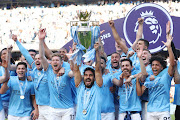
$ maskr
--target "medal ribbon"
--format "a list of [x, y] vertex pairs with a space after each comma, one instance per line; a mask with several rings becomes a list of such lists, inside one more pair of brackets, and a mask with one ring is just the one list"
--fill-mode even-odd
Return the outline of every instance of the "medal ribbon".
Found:
[[[58, 77], [54, 77], [54, 80], [57, 92], [58, 92], [58, 97], [60, 95], [60, 91], [59, 88], [61, 80], [61, 75], [58, 80], [56, 78]], [[56, 82], [59, 81], [58, 83]]]
[[24, 91], [21, 85], [20, 84], [19, 79], [17, 79], [17, 81], [19, 85], [20, 92], [21, 96], [25, 96], [25, 91], [27, 87], [27, 79], [26, 77], [25, 82]]
[[87, 96], [87, 89], [86, 89], [84, 93], [83, 107], [83, 110], [87, 110], [88, 105], [90, 100], [91, 88], [88, 92], [89, 92]]

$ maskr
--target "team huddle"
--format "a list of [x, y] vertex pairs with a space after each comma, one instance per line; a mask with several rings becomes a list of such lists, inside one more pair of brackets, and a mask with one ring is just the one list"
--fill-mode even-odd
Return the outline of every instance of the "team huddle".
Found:
[[[128, 48], [124, 39], [119, 36], [115, 27], [114, 21], [109, 21], [109, 25], [112, 31], [115, 42], [116, 52], [107, 57], [107, 56], [103, 49], [103, 45], [100, 40], [94, 44], [96, 55], [95, 60], [91, 60], [87, 62], [82, 62], [81, 65], [77, 65], [74, 60], [69, 60], [72, 54], [68, 54], [68, 50], [62, 47], [58, 52], [54, 53], [49, 49], [45, 42], [46, 34], [46, 29], [40, 29], [38, 34], [39, 40], [39, 53], [32, 49], [27, 51], [18, 40], [16, 34], [11, 37], [16, 43], [22, 55], [20, 59], [21, 61], [16, 65], [12, 63], [11, 56], [12, 46], [9, 46], [1, 51], [0, 82], [2, 83], [0, 91], [0, 94], [4, 94], [8, 90], [10, 90], [10, 95], [8, 111], [8, 120], [29, 120], [33, 119], [44, 120], [126, 120], [171, 120], [170, 113], [170, 95], [169, 95], [171, 84], [173, 77], [176, 84], [175, 99], [174, 103], [177, 104], [175, 118], [180, 120], [178, 113], [180, 113], [180, 102], [178, 92], [180, 89], [180, 74], [179, 76], [180, 64], [176, 60], [173, 43], [173, 39], [170, 33], [170, 23], [166, 23], [166, 42], [162, 41], [165, 46], [167, 47], [169, 55], [169, 67], [164, 58], [160, 56], [152, 56], [148, 49], [149, 45], [149, 41], [142, 39], [143, 29], [143, 24], [144, 20], [142, 18], [138, 18], [139, 25], [135, 40], [131, 48]], [[5, 120], [5, 116], [1, 98], [0, 101], [0, 119]], [[72, 53], [76, 51], [76, 43], [73, 43], [72, 48], [69, 49], [69, 53]]]

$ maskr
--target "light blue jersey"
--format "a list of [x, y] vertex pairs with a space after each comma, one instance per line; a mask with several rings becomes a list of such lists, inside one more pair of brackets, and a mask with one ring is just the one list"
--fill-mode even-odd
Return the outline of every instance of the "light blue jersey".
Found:
[[70, 64], [67, 62], [63, 61], [62, 67], [66, 69], [64, 70], [69, 70], [70, 68]]
[[[117, 105], [120, 101], [120, 99], [118, 99], [122, 96], [119, 94], [119, 88], [118, 88], [115, 93], [115, 104]], [[121, 76], [122, 71], [112, 74], [110, 75], [112, 75], [111, 80], [111, 81], [115, 78], [119, 80], [120, 78], [120, 74]], [[134, 75], [137, 74], [141, 71], [136, 70], [133, 68], [131, 72], [133, 76]], [[116, 92], [117, 92], [117, 93], [116, 94]]]
[[35, 68], [35, 64], [33, 59], [27, 50], [23, 47], [21, 43], [17, 40], [16, 43], [20, 51], [25, 58], [28, 63], [32, 68], [33, 70]]
[[130, 58], [130, 59], [132, 62], [132, 64], [136, 70], [140, 70], [140, 62], [136, 52], [131, 48], [130, 49], [129, 47], [128, 52], [133, 51], [134, 51], [134, 53]]
[[[174, 100], [174, 104], [179, 105], [180, 105], [180, 94], [179, 96], [180, 92], [180, 84], [175, 84], [175, 89]], [[180, 62], [178, 60], [177, 66], [178, 72], [180, 75]]]
[[36, 104], [39, 105], [45, 105], [49, 106], [50, 100], [49, 96], [50, 96], [48, 84], [47, 73], [46, 73], [47, 71], [42, 70], [40, 71], [36, 69], [38, 68], [35, 68], [32, 73], [32, 77], [34, 84], [35, 94]]
[[[1, 97], [0, 98], [0, 111], [3, 109]], [[2, 76], [2, 73], [0, 71], [0, 76]], [[1, 84], [0, 86], [1, 88]]]
[[47, 70], [48, 86], [49, 86], [50, 96], [50, 106], [54, 108], [65, 108], [63, 109], [71, 108], [73, 107], [73, 103], [71, 87], [71, 80], [70, 82], [71, 78], [68, 75], [69, 71], [66, 71], [64, 75], [59, 77], [57, 77], [55, 73], [54, 73], [52, 68], [50, 65]]
[[[33, 82], [29, 81], [26, 82], [26, 81], [22, 81], [18, 79], [18, 76], [10, 76], [10, 81], [9, 79], [8, 86], [9, 88], [11, 93], [10, 96], [9, 108], [8, 113], [9, 115], [22, 117], [26, 116], [30, 116], [30, 115], [32, 111], [32, 106], [31, 95], [34, 95], [34, 87]], [[25, 90], [25, 92], [24, 99], [20, 99], [20, 91], [19, 84], [20, 83], [21, 87], [22, 86], [24, 92], [24, 88]], [[25, 87], [26, 83], [27, 84], [27, 86]], [[19, 83], [17, 82], [19, 81]]]
[[84, 84], [84, 82], [81, 82], [78, 88], [77, 89], [77, 105], [76, 120], [101, 120], [101, 106], [100, 99], [101, 89], [96, 83], [95, 81], [94, 84], [91, 88], [87, 89]]
[[[71, 86], [72, 96], [74, 104], [77, 104], [77, 100], [76, 95], [77, 95], [76, 90], [74, 78], [73, 76], [70, 81], [71, 81]], [[62, 67], [65, 68], [65, 71], [69, 71], [71, 68], [70, 69], [70, 64], [67, 62], [65, 62], [63, 61]]]
[[135, 78], [130, 82], [132, 82], [132, 86], [128, 88], [125, 87], [125, 84], [123, 84], [120, 88], [119, 86], [119, 91], [118, 93], [120, 97], [119, 102], [120, 103], [119, 108], [119, 113], [125, 113], [127, 111], [140, 111], [142, 110], [140, 97], [137, 95], [136, 88], [136, 78]]
[[[160, 77], [156, 77], [154, 81], [150, 81], [149, 76], [147, 79], [145, 83], [144, 84], [145, 87], [148, 88], [148, 92], [149, 100], [147, 107], [147, 111], [150, 112], [157, 112], [170, 111], [170, 93], [169, 95], [170, 90], [172, 77], [170, 76], [169, 75], [167, 71], [166, 73], [165, 73]], [[163, 70], [162, 72], [164, 72]], [[159, 74], [161, 74], [160, 72]]]
[[101, 89], [101, 96], [102, 94], [101, 99], [101, 113], [106, 113], [115, 112], [114, 101], [114, 97], [110, 90], [110, 87], [113, 87], [113, 83], [111, 81], [111, 77], [110, 73], [108, 74], [105, 75], [104, 73], [102, 77], [103, 77], [103, 85]]

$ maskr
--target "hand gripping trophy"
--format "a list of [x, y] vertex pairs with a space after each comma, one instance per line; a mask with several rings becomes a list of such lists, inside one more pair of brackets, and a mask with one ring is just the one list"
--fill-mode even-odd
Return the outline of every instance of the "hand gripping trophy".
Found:
[[[76, 62], [79, 66], [80, 65], [82, 61], [82, 57], [85, 57], [84, 62], [86, 62], [94, 59], [95, 57], [95, 50], [93, 48], [96, 41], [97, 43], [100, 34], [100, 30], [99, 23], [98, 21], [90, 21], [91, 13], [86, 11], [84, 12], [81, 11], [77, 13], [79, 18], [79, 21], [71, 21], [70, 26], [71, 24], [71, 36], [73, 39], [73, 43], [76, 43], [76, 50], [73, 54], [70, 59], [75, 59], [75, 64]], [[85, 51], [85, 55], [84, 53]]]

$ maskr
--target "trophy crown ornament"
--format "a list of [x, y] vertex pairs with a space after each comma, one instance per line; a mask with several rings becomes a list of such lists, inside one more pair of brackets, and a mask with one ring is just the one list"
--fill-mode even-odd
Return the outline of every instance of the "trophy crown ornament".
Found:
[[89, 21], [91, 16], [91, 11], [89, 12], [86, 10], [85, 12], [81, 11], [78, 13], [79, 21]]

